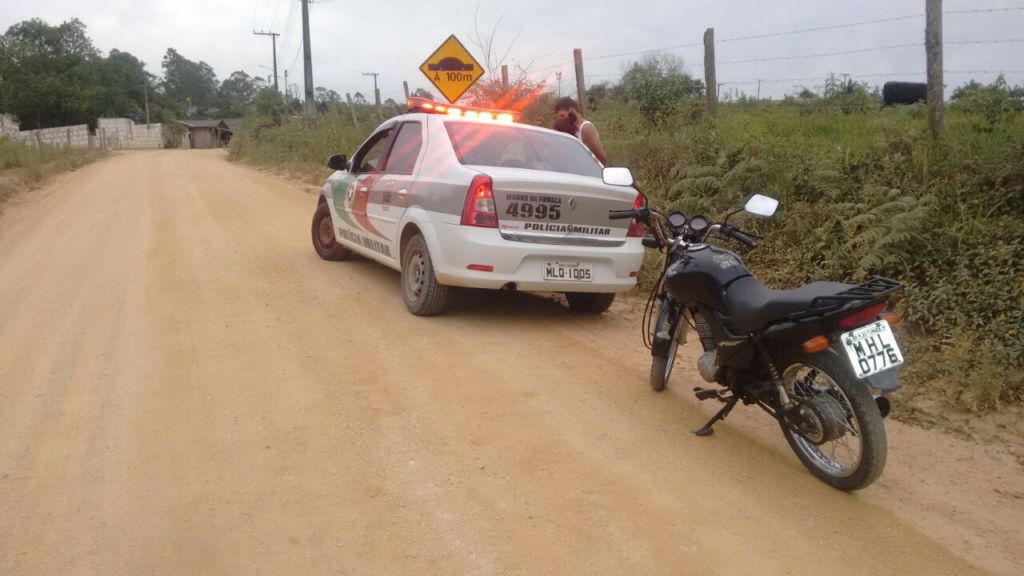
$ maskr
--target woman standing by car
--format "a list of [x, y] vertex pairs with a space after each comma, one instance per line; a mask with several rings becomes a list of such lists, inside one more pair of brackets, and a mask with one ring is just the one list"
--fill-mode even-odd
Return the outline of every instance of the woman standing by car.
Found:
[[575, 129], [575, 134], [602, 164], [607, 164], [607, 158], [603, 150], [598, 132], [593, 123], [583, 118], [579, 105], [572, 97], [563, 97], [556, 103], [555, 112], [559, 121], [568, 120]]

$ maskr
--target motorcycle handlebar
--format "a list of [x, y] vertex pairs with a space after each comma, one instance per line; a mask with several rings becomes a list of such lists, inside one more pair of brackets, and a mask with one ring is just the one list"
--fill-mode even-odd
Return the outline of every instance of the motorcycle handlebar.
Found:
[[758, 243], [751, 237], [745, 233], [731, 225], [722, 226], [722, 231], [725, 235], [743, 243], [752, 248], [757, 247]]
[[625, 210], [609, 210], [609, 220], [626, 219], [634, 219], [639, 218], [639, 216], [636, 209], [629, 209]]

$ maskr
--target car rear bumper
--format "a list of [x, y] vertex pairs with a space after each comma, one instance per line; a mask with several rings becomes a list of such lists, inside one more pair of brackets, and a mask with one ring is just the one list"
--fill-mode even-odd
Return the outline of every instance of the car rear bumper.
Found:
[[[465, 287], [498, 289], [513, 282], [519, 290], [563, 292], [621, 292], [636, 286], [635, 274], [639, 272], [644, 252], [640, 238], [628, 238], [624, 245], [615, 247], [568, 246], [510, 241], [503, 238], [497, 229], [482, 228], [440, 223], [435, 223], [437, 250], [432, 250], [431, 254], [437, 278], [442, 284]], [[561, 262], [575, 262], [591, 264], [592, 281], [552, 281], [543, 279], [545, 263], [557, 260]], [[468, 269], [469, 265], [492, 266], [494, 270], [489, 272]]]

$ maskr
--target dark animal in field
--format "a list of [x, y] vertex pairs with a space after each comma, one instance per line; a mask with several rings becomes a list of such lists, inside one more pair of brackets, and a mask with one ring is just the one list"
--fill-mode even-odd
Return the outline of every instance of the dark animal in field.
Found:
[[927, 84], [923, 83], [901, 82], [886, 82], [883, 87], [883, 100], [885, 106], [900, 104], [911, 104], [927, 101]]

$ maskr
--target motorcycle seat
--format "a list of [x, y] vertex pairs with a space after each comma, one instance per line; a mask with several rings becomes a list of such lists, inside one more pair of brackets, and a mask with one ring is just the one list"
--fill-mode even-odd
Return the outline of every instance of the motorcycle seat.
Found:
[[729, 315], [737, 327], [746, 332], [753, 332], [759, 330], [772, 323], [787, 319], [791, 314], [807, 310], [815, 298], [823, 296], [832, 296], [854, 287], [854, 285], [836, 282], [821, 281], [808, 284], [792, 290], [777, 290], [768, 287], [752, 276], [747, 276], [737, 280], [728, 286], [725, 295], [725, 304]]

